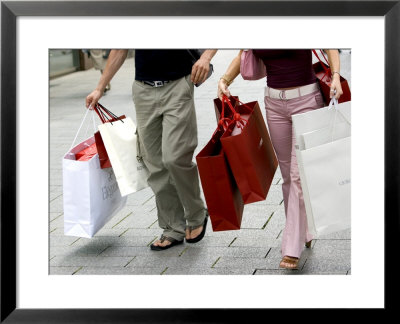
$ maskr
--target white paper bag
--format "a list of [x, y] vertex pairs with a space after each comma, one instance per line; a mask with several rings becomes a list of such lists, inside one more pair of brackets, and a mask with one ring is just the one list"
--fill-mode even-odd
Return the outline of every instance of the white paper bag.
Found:
[[296, 138], [296, 148], [302, 150], [304, 149], [304, 141], [301, 135], [314, 131], [324, 129], [330, 129], [334, 130], [334, 124], [345, 123], [351, 126], [351, 102], [347, 102], [338, 104], [334, 107], [332, 106], [333, 100], [329, 107], [325, 107], [304, 113], [295, 115], [292, 116], [293, 126], [293, 130], [295, 134]]
[[148, 171], [138, 153], [138, 147], [136, 130], [136, 126], [130, 117], [110, 123], [105, 123], [98, 126], [100, 132], [109, 158], [114, 171], [120, 192], [122, 196], [125, 196], [145, 188], [148, 186], [147, 181]]
[[309, 232], [315, 237], [350, 228], [351, 224], [351, 135], [350, 102], [337, 105], [335, 109], [323, 108], [302, 114], [292, 116], [293, 126], [297, 141], [296, 153], [307, 216]]
[[113, 216], [125, 206], [127, 199], [126, 197], [121, 197], [115, 177], [112, 168], [101, 169], [98, 154], [87, 161], [79, 161], [75, 160], [75, 153], [79, 152], [95, 142], [94, 135], [70, 150], [63, 158], [63, 180], [64, 234], [67, 235], [76, 236], [89, 238], [94, 236]]
[[331, 142], [340, 139], [351, 136], [351, 125], [347, 122], [342, 122], [336, 123], [334, 125], [300, 135], [301, 141], [304, 145], [304, 149], [308, 149], [313, 147]]

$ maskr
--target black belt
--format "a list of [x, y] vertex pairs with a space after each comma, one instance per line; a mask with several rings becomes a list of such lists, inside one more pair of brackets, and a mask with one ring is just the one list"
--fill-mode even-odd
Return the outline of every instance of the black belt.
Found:
[[161, 87], [168, 83], [170, 81], [140, 81], [143, 83], [149, 85], [153, 87]]

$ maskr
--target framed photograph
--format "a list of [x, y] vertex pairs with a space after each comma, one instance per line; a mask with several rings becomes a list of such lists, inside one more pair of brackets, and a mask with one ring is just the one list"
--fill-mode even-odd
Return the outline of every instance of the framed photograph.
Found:
[[[400, 1], [335, 1], [331, 0], [301, 1], [187, 1], [1, 1], [1, 195], [1, 270], [0, 321], [6, 323], [36, 322], [69, 323], [103, 322], [108, 323], [199, 323], [235, 323], [240, 316], [264, 316], [271, 310], [322, 308], [326, 309], [367, 308], [391, 310], [396, 306], [392, 296], [399, 281], [393, 269], [400, 226], [399, 207], [400, 195], [399, 191], [400, 55]], [[49, 275], [49, 231], [48, 224], [49, 206], [50, 130], [49, 49], [73, 49], [100, 48], [210, 48], [231, 50], [241, 48], [343, 48], [351, 51], [352, 126], [352, 204], [351, 272], [348, 276], [234, 276], [135, 276], [97, 275], [79, 276]], [[71, 84], [71, 94], [76, 95], [76, 102], [85, 98], [86, 91]], [[299, 300], [299, 291], [305, 299]]]

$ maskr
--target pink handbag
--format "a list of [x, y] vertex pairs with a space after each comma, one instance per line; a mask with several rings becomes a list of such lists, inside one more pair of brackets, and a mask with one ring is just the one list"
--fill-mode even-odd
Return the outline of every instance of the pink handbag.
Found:
[[266, 67], [262, 60], [254, 55], [252, 50], [244, 50], [241, 55], [240, 68], [240, 73], [244, 80], [258, 80], [266, 76]]

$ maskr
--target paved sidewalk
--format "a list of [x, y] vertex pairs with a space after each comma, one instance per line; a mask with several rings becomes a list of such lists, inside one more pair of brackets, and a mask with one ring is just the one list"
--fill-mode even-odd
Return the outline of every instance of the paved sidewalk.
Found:
[[[70, 74], [50, 81], [50, 154], [49, 223], [50, 237], [49, 270], [50, 274], [69, 274], [73, 275], [108, 274], [184, 275], [193, 274], [211, 275], [216, 274], [270, 275], [299, 274], [351, 274], [351, 248], [350, 231], [345, 231], [314, 240], [311, 249], [305, 249], [300, 260], [299, 269], [291, 271], [279, 269], [280, 247], [285, 219], [281, 188], [282, 178], [278, 168], [266, 201], [245, 205], [241, 231], [213, 232], [210, 222], [205, 237], [201, 242], [191, 245], [185, 244], [160, 252], [151, 251], [149, 245], [159, 237], [161, 231], [158, 227], [154, 195], [149, 188], [128, 196], [127, 206], [105, 225], [92, 239], [64, 236], [63, 231], [62, 157], [69, 149], [85, 112], [84, 99], [96, 86], [100, 75], [99, 71], [92, 69]], [[216, 126], [213, 100], [216, 96], [218, 78], [222, 75], [237, 51], [227, 50], [219, 50], [213, 60], [215, 71], [207, 82], [194, 90], [198, 124], [199, 144], [195, 154], [207, 143]], [[134, 106], [131, 96], [131, 87], [134, 76], [134, 58], [127, 60], [111, 82], [111, 90], [101, 99], [101, 103], [118, 115], [125, 114], [135, 120]], [[264, 80], [254, 81], [245, 81], [239, 76], [230, 87], [232, 94], [238, 95], [243, 102], [258, 100], [263, 112], [263, 102]], [[350, 64], [351, 54], [346, 50], [341, 53], [342, 75], [350, 81]]]

